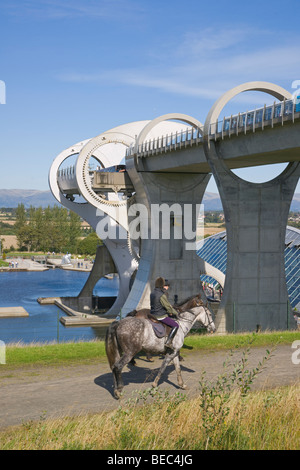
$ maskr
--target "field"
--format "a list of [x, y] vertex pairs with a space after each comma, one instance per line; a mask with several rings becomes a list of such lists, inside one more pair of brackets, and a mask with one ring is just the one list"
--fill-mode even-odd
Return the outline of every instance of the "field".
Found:
[[1, 238], [3, 241], [3, 249], [10, 249], [11, 245], [12, 246], [15, 248], [16, 248], [18, 244], [17, 239], [18, 238], [14, 235], [2, 235]]
[[206, 223], [204, 226], [204, 236], [210, 236], [223, 231], [227, 229], [219, 223]]

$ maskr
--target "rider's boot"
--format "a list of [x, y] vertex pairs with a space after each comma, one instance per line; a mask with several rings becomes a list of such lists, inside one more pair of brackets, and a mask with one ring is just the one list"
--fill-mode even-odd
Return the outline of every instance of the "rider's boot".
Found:
[[172, 341], [176, 334], [178, 329], [178, 327], [174, 327], [170, 332], [166, 342], [165, 345], [167, 348], [174, 349], [172, 343]]

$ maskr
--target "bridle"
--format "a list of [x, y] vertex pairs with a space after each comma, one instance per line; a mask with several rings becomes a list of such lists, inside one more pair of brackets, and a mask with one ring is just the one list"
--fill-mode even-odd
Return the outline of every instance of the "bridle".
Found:
[[[213, 319], [209, 317], [208, 312], [207, 313], [208, 308], [203, 305], [196, 305], [196, 307], [201, 306], [204, 308], [205, 316], [207, 321], [207, 325], [206, 325], [200, 320], [203, 325], [207, 328], [208, 327], [213, 323], [214, 323]], [[179, 319], [182, 314], [186, 312], [191, 313], [194, 317], [198, 315], [198, 313], [193, 312], [192, 309], [188, 309], [186, 310], [180, 314]], [[192, 320], [191, 320], [188, 318], [182, 317], [182, 320], [184, 320], [191, 324], [193, 324], [194, 319]], [[194, 306], [193, 308], [195, 308]]]

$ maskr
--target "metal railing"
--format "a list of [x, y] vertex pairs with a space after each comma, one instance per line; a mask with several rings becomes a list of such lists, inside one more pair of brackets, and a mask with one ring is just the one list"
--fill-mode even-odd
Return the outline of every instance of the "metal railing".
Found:
[[288, 116], [294, 118], [295, 113], [300, 112], [300, 104], [297, 97], [297, 101], [291, 100], [285, 100], [278, 103], [274, 102], [272, 105], [263, 107], [250, 112], [240, 113], [229, 118], [224, 118], [223, 121], [217, 123], [216, 133], [218, 133], [234, 131], [232, 132], [238, 132], [238, 130], [244, 130], [244, 132], [252, 128], [254, 130], [260, 127], [264, 128], [263, 124], [270, 124], [274, 123], [274, 120], [283, 119]]
[[[180, 132], [176, 131], [175, 133], [167, 134], [160, 137], [155, 138], [148, 140], [144, 142], [138, 146], [138, 155], [145, 156], [152, 154], [161, 153], [196, 144], [199, 144], [202, 140], [203, 128], [188, 127]], [[132, 155], [135, 151], [136, 145], [131, 143], [131, 146], [126, 149], [126, 156]]]
[[[209, 131], [209, 140], [216, 140], [233, 135], [237, 135], [241, 133], [253, 132], [257, 129], [263, 129], [267, 126], [272, 126], [278, 123], [292, 120], [294, 122], [295, 117], [299, 118], [300, 108], [300, 95], [299, 97], [277, 103], [275, 102], [269, 106], [265, 105], [261, 108], [252, 111], [248, 111], [227, 117], [222, 120], [215, 123], [211, 123]], [[126, 156], [130, 156], [136, 153], [140, 157], [163, 153], [189, 146], [197, 145], [203, 141], [204, 128], [188, 127], [182, 131], [165, 135], [145, 141], [136, 148], [136, 143], [126, 149]]]
[[[75, 165], [67, 167], [63, 168], [62, 168], [57, 171], [57, 178], [63, 180], [71, 180], [75, 178], [76, 176], [76, 165]], [[93, 171], [89, 171], [89, 174], [91, 178], [94, 174], [94, 169]]]
[[75, 177], [76, 171], [75, 164], [74, 166], [70, 166], [65, 168], [59, 169], [57, 173], [57, 177], [63, 179], [70, 179]]

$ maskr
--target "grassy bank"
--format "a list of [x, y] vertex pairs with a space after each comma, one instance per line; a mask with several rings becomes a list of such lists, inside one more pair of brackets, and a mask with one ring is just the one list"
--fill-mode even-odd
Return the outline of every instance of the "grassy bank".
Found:
[[[28, 364], [47, 365], [56, 365], [82, 363], [94, 361], [106, 361], [105, 346], [103, 341], [92, 341], [88, 342], [75, 342], [56, 344], [33, 344], [26, 346], [21, 343], [14, 345], [7, 345], [6, 350], [6, 367], [16, 367]], [[202, 350], [218, 350], [231, 349], [248, 345], [251, 341], [251, 347], [268, 347], [280, 344], [291, 344], [295, 340], [300, 339], [300, 332], [294, 331], [283, 331], [281, 332], [273, 332], [254, 334], [230, 334], [223, 336], [191, 334], [185, 340], [184, 346], [182, 349], [182, 355]]]
[[24, 345], [21, 343], [14, 345], [8, 345], [6, 348], [6, 366], [11, 367], [16, 367], [30, 365], [34, 364], [48, 366], [74, 364], [79, 364], [93, 361], [94, 360], [106, 360], [105, 349], [105, 345], [103, 341], [91, 341], [89, 342], [69, 342], [57, 344], [38, 344]]
[[291, 343], [295, 340], [300, 338], [300, 331], [269, 331], [271, 332], [255, 333], [233, 334], [229, 334], [222, 336], [205, 334], [203, 337], [196, 334], [190, 334], [185, 340], [185, 345], [188, 347], [192, 347], [195, 352], [195, 350], [210, 349], [219, 350], [226, 349], [230, 349], [238, 347], [242, 347], [251, 343], [252, 347], [274, 346], [278, 344], [287, 344]]
[[[243, 397], [237, 390], [228, 397], [221, 393], [201, 394], [196, 399], [186, 400], [185, 395], [178, 393], [172, 396], [158, 390], [143, 392], [137, 400], [126, 403], [113, 412], [48, 420], [41, 419], [37, 422], [30, 422], [0, 433], [0, 449], [33, 450], [183, 450], [298, 450], [300, 445], [300, 437], [299, 420], [300, 406], [299, 402], [300, 386], [296, 386], [269, 391], [250, 393]], [[208, 407], [206, 398], [213, 396], [214, 400], [210, 400]]]

